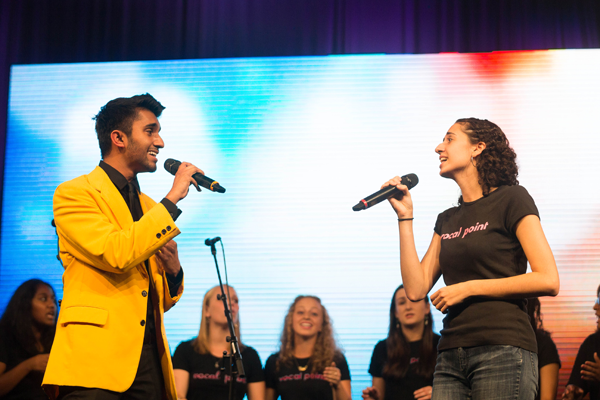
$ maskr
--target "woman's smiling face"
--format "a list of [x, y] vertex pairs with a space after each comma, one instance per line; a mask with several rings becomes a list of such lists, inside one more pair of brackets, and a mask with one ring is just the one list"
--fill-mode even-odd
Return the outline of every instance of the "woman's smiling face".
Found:
[[295, 334], [305, 337], [312, 337], [317, 335], [322, 330], [323, 324], [323, 313], [321, 304], [316, 300], [307, 296], [297, 302], [294, 309], [292, 321], [292, 328]]
[[477, 145], [473, 145], [470, 141], [469, 137], [462, 129], [461, 124], [456, 123], [450, 127], [443, 140], [434, 150], [439, 155], [440, 163], [440, 176], [447, 178], [453, 178], [457, 172], [464, 170], [470, 166], [474, 166], [470, 158], [479, 154], [477, 151]]

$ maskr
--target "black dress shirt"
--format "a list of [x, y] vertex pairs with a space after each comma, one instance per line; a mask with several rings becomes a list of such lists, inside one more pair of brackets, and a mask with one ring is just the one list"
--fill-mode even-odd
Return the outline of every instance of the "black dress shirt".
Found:
[[[134, 221], [138, 221], [143, 215], [143, 213], [139, 197], [140, 187], [136, 176], [130, 183], [118, 170], [101, 160], [99, 166], [105, 171], [109, 178], [123, 197], [130, 211]], [[156, 343], [156, 326], [154, 316], [154, 305], [149, 294], [148, 299], [147, 314], [146, 319], [144, 343]], [[168, 287], [171, 297], [176, 296], [183, 279], [183, 270], [182, 267], [176, 277], [166, 273]], [[182, 211], [177, 209], [176, 204], [165, 198], [161, 202], [175, 221]], [[151, 276], [148, 260], [144, 261], [149, 276]], [[132, 189], [135, 193], [130, 193]], [[150, 283], [152, 286], [152, 279]]]

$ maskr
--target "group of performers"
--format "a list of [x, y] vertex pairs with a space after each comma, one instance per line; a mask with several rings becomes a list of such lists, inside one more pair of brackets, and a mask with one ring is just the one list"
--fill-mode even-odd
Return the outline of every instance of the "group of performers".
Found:
[[[204, 172], [189, 162], [182, 163], [167, 194], [158, 204], [141, 192], [136, 174], [156, 171], [159, 151], [164, 147], [158, 119], [164, 107], [149, 94], [110, 100], [95, 117], [102, 161], [92, 172], [59, 185], [55, 193], [53, 207], [63, 267], [63, 297], [57, 323], [56, 299], [50, 286], [37, 280], [15, 293], [1, 320], [0, 395], [19, 399], [18, 389], [43, 376], [42, 388], [51, 399], [170, 399], [220, 398], [226, 377], [220, 370], [223, 351], [230, 351], [227, 324], [215, 287], [204, 297], [199, 336], [178, 345], [172, 361], [164, 327], [164, 314], [179, 301], [185, 284], [174, 237], [181, 233], [175, 222], [181, 213], [176, 204], [187, 196], [190, 185], [198, 186], [192, 175]], [[413, 205], [409, 190], [397, 176], [382, 186], [396, 186], [402, 194], [389, 200], [398, 218], [402, 286], [393, 294], [388, 338], [376, 344], [369, 371], [373, 377], [373, 385], [363, 391], [363, 399], [534, 399], [536, 395], [547, 396], [537, 355], [542, 347], [535, 331], [544, 327], [530, 321], [527, 312], [527, 298], [558, 295], [559, 279], [553, 255], [543, 232], [535, 203], [526, 190], [518, 185], [516, 156], [500, 127], [486, 120], [467, 118], [453, 124], [434, 151], [439, 155], [441, 176], [455, 181], [462, 192], [457, 205], [439, 214], [429, 248], [421, 260], [417, 255], [413, 233]], [[242, 345], [245, 377], [237, 377], [235, 384], [237, 399], [247, 393], [249, 399], [350, 399], [350, 374], [347, 362], [335, 342], [329, 315], [317, 296], [297, 296], [286, 315], [279, 351], [268, 358], [263, 369], [256, 350]], [[579, 356], [581, 379], [572, 379], [563, 396], [569, 399], [580, 399], [587, 391], [597, 398], [600, 375], [597, 354], [588, 355], [599, 346], [595, 337], [584, 342], [586, 354]], [[446, 314], [441, 336], [433, 334], [430, 305]], [[235, 321], [239, 310], [235, 290], [228, 287]], [[32, 316], [23, 323], [15, 324], [14, 318], [20, 311]], [[446, 286], [427, 296], [442, 274]]]
[[[257, 352], [251, 346], [241, 345], [245, 376], [236, 378], [232, 398], [241, 400], [245, 395], [250, 400], [277, 399], [350, 399], [350, 373], [345, 357], [336, 345], [328, 312], [316, 296], [298, 296], [292, 303], [284, 320], [279, 352], [270, 356], [264, 368]], [[363, 389], [364, 400], [390, 399], [431, 399], [439, 336], [434, 333], [429, 298], [414, 302], [408, 300], [401, 284], [391, 296], [388, 337], [375, 345], [369, 369], [373, 386]], [[0, 399], [46, 399], [46, 395], [40, 387], [55, 333], [57, 317], [57, 303], [53, 288], [44, 281], [33, 279], [23, 283], [15, 292], [0, 322]], [[220, 290], [218, 286], [210, 289], [204, 296], [199, 332], [196, 337], [177, 346], [173, 358], [174, 376], [178, 399], [228, 399], [231, 379], [222, 357], [223, 352], [230, 352], [229, 333], [222, 302], [217, 297]], [[543, 326], [540, 303], [537, 298], [528, 299], [527, 310], [537, 339], [539, 360], [538, 371], [539, 392], [536, 399], [549, 400], [556, 398], [559, 371], [561, 363], [555, 344]], [[600, 376], [597, 355], [600, 351], [598, 332], [585, 339], [578, 353], [563, 399], [578, 399], [590, 392], [590, 399], [597, 399], [600, 391]], [[225, 286], [229, 298], [236, 334], [240, 337], [238, 296], [234, 288]], [[600, 311], [597, 300], [593, 307], [596, 313]]]

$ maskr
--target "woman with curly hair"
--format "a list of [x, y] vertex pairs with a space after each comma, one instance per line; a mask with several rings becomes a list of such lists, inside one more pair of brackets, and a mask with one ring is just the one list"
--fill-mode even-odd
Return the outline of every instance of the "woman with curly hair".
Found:
[[[559, 278], [554, 257], [543, 232], [535, 203], [526, 190], [518, 185], [516, 156], [502, 130], [491, 121], [469, 118], [459, 120], [451, 127], [435, 150], [440, 160], [440, 176], [456, 181], [461, 191], [458, 205], [439, 214], [431, 243], [422, 260], [418, 258], [413, 233], [413, 203], [407, 187], [396, 177], [384, 184], [397, 187], [402, 194], [389, 200], [398, 217], [401, 273], [408, 298], [415, 301], [425, 298], [442, 274], [446, 285], [431, 295], [432, 304], [446, 315], [439, 345], [433, 384], [432, 400], [469, 399], [534, 399], [537, 391], [537, 343], [526, 310], [526, 298], [537, 296], [555, 296], [559, 290]], [[532, 271], [527, 273], [528, 260]]]
[[38, 279], [31, 279], [21, 284], [16, 290], [9, 302], [0, 321], [0, 399], [48, 399], [41, 387], [42, 379], [45, 371], [56, 328], [57, 314], [57, 304], [54, 291], [50, 284]]
[[279, 352], [271, 355], [268, 359], [265, 367], [266, 387], [266, 400], [275, 400], [280, 397], [284, 400], [315, 400], [320, 399], [351, 400], [351, 393], [350, 374], [346, 359], [336, 345], [333, 335], [333, 328], [328, 313], [317, 296], [298, 296], [290, 306], [284, 322]]
[[[203, 301], [201, 320], [199, 333], [194, 339], [180, 343], [175, 351], [173, 358], [174, 375], [178, 399], [199, 400], [203, 399], [222, 400], [228, 400], [231, 377], [228, 365], [223, 366], [223, 352], [231, 353], [231, 344], [227, 339], [230, 334], [222, 300], [218, 297], [221, 293], [220, 286], [215, 286], [206, 292]], [[233, 387], [234, 399], [242, 400], [247, 393], [248, 400], [264, 400], [265, 386], [261, 360], [258, 354], [252, 347], [246, 346], [241, 343], [239, 316], [239, 302], [237, 294], [233, 287], [225, 285], [225, 292], [230, 305], [231, 316], [239, 343], [246, 377], [237, 376]], [[220, 369], [225, 366], [224, 372]]]
[[433, 332], [433, 321], [430, 310], [430, 305], [428, 297], [416, 302], [410, 301], [406, 296], [404, 286], [400, 285], [395, 291], [391, 301], [388, 338], [377, 343], [373, 352], [369, 372], [372, 376], [372, 387], [363, 390], [363, 400], [427, 400], [431, 399], [433, 376], [437, 354], [437, 346], [440, 336]]

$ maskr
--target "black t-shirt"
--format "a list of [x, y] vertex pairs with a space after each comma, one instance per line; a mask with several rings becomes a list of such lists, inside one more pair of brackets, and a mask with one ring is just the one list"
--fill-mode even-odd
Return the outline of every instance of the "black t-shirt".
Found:
[[[527, 269], [527, 259], [515, 232], [517, 223], [526, 215], [539, 215], [533, 199], [522, 186], [501, 186], [487, 196], [447, 210], [439, 215], [435, 227], [435, 232], [441, 237], [440, 264], [445, 284], [450, 285], [472, 280], [505, 278], [525, 274]], [[460, 304], [450, 307], [445, 319], [438, 351], [461, 347], [469, 347], [487, 345], [509, 345], [519, 347], [533, 352], [537, 351], [535, 335], [525, 309], [526, 300], [514, 299], [493, 299], [481, 297], [471, 297]]]
[[[556, 345], [552, 339], [549, 334], [539, 331], [535, 331], [538, 349], [538, 369], [550, 364], [558, 364], [561, 368], [561, 362]], [[538, 387], [540, 383], [540, 376], [538, 373]], [[540, 394], [539, 391], [535, 399], [539, 399]]]
[[[275, 389], [281, 400], [333, 400], [333, 390], [331, 385], [323, 377], [323, 371], [311, 372], [311, 368], [310, 359], [296, 359], [292, 365], [280, 365], [279, 371], [275, 366], [280, 353], [275, 353], [270, 356], [267, 361], [265, 367], [265, 377], [266, 387]], [[337, 353], [333, 360], [341, 373], [341, 380], [350, 380], [350, 374], [347, 362], [343, 354]], [[300, 371], [298, 366], [308, 366], [305, 372]]]
[[[12, 400], [20, 399], [27, 400], [31, 400], [40, 399], [47, 400], [47, 397], [41, 387], [44, 372], [40, 371], [33, 371], [28, 374], [8, 393], [1, 399]], [[8, 372], [22, 362], [34, 356], [28, 353], [15, 338], [12, 333], [2, 330], [0, 333], [0, 362], [6, 364], [5, 372]]]
[[587, 361], [591, 361], [595, 362], [594, 355], [595, 351], [600, 357], [600, 333], [596, 332], [586, 338], [580, 347], [576, 357], [568, 384], [573, 384], [583, 389], [586, 393], [590, 392], [590, 400], [600, 400], [600, 383], [595, 381], [592, 382], [581, 379], [581, 365]]
[[[223, 361], [222, 357], [216, 357], [211, 354], [199, 354], [193, 349], [191, 340], [179, 344], [173, 356], [173, 368], [187, 371], [189, 375], [189, 385], [187, 395], [187, 400], [216, 399], [228, 400], [229, 388], [230, 377], [227, 370], [223, 372], [220, 368]], [[244, 346], [241, 352], [246, 378], [237, 377], [235, 388], [236, 399], [243, 399], [247, 391], [247, 383], [259, 382], [264, 381], [264, 377], [261, 360], [257, 352], [252, 347]]]
[[[414, 400], [414, 391], [427, 386], [432, 386], [433, 382], [433, 375], [429, 378], [419, 375], [415, 371], [419, 361], [420, 354], [421, 340], [409, 343], [410, 349], [410, 365], [406, 374], [403, 378], [399, 379], [390, 378], [383, 375], [383, 369], [387, 361], [387, 345], [386, 340], [381, 340], [375, 347], [372, 355], [369, 372], [373, 377], [383, 378], [385, 383], [385, 393], [384, 400]], [[433, 341], [433, 350], [437, 348], [440, 336], [434, 334]]]

